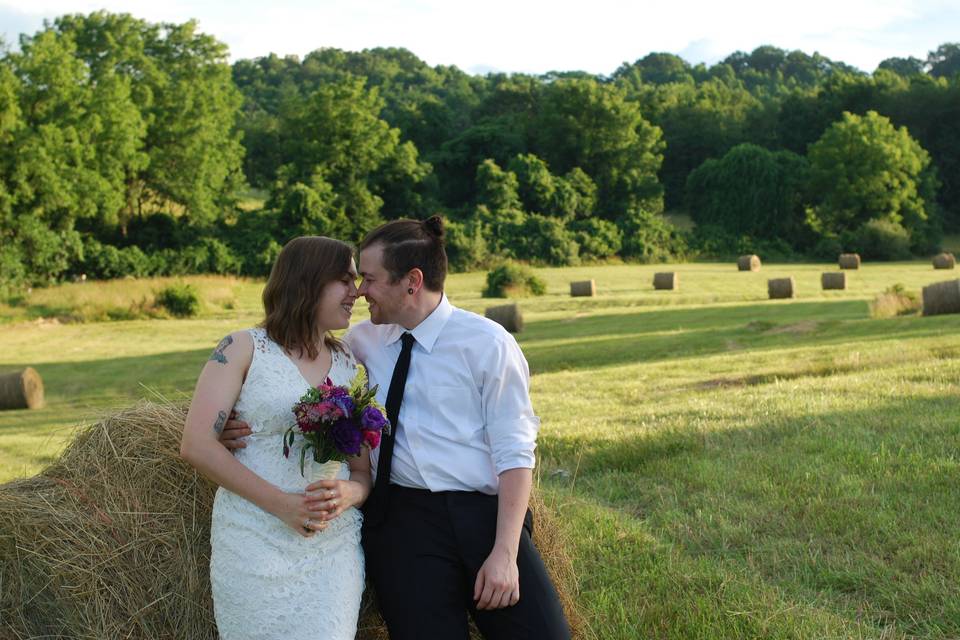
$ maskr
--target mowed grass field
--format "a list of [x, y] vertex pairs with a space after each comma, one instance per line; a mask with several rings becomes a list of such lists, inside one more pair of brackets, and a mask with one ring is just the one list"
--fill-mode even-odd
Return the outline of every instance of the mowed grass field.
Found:
[[[568, 533], [579, 578], [582, 605], [597, 638], [960, 638], [960, 316], [870, 318], [867, 301], [897, 282], [918, 293], [925, 284], [960, 277], [960, 272], [936, 271], [925, 261], [866, 266], [848, 274], [848, 291], [821, 292], [819, 274], [835, 265], [765, 265], [760, 273], [739, 273], [731, 264], [621, 265], [536, 270], [548, 284], [548, 296], [520, 300], [527, 326], [518, 338], [531, 365], [533, 405], [542, 419], [538, 481]], [[3, 309], [9, 323], [0, 325], [0, 372], [34, 365], [46, 382], [46, 409], [0, 412], [0, 481], [35, 473], [56, 456], [77, 424], [142, 397], [186, 398], [211, 349], [224, 334], [259, 321], [261, 281], [190, 278], [209, 300], [201, 317], [188, 320], [158, 319], [71, 324], [37, 320], [41, 307], [60, 311], [84, 304], [119, 305], [150, 293], [155, 281], [74, 284], [35, 292], [20, 307]], [[480, 298], [484, 273], [451, 275], [447, 292], [454, 304], [479, 312], [497, 302]], [[799, 298], [787, 301], [766, 300], [767, 278], [794, 275]], [[653, 272], [674, 269], [680, 273], [680, 291], [652, 291]], [[569, 281], [595, 278], [597, 298], [569, 298]], [[355, 320], [365, 317], [365, 304], [359, 302]]]

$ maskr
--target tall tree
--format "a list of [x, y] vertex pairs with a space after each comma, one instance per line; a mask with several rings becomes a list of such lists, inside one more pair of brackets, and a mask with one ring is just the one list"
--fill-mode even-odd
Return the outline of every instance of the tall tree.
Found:
[[597, 184], [597, 214], [608, 219], [614, 219], [627, 211], [643, 208], [661, 212], [663, 190], [656, 176], [663, 159], [664, 145], [660, 129], [650, 124], [643, 116], [637, 103], [628, 100], [624, 88], [582, 80], [559, 80], [543, 89], [542, 105], [535, 122], [537, 154], [560, 174], [579, 167]]
[[909, 231], [914, 242], [920, 244], [929, 241], [936, 232], [935, 201], [936, 179], [931, 167], [929, 154], [912, 138], [905, 127], [895, 128], [888, 118], [869, 110], [863, 117], [845, 111], [841, 120], [832, 125], [809, 150], [811, 192], [817, 195], [812, 219], [821, 232], [840, 234], [854, 231], [869, 221], [879, 219], [901, 224]]

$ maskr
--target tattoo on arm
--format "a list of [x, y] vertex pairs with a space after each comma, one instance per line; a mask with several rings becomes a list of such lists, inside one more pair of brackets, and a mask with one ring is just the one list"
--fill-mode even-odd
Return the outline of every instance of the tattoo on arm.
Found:
[[224, 351], [233, 341], [232, 337], [228, 335], [221, 340], [210, 356], [208, 360], [218, 362], [225, 365], [228, 361], [224, 353]]
[[219, 435], [221, 434], [224, 428], [227, 418], [227, 414], [223, 411], [219, 411], [216, 422], [213, 426], [214, 431]]

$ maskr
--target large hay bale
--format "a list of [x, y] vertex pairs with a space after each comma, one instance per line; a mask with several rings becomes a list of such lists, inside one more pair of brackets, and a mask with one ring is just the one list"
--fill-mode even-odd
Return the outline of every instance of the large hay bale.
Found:
[[960, 313], [960, 279], [931, 284], [922, 289], [923, 307], [923, 315], [928, 316], [944, 314]]
[[944, 252], [934, 257], [932, 262], [934, 269], [954, 269], [956, 262], [955, 256], [951, 253]]
[[208, 576], [210, 511], [215, 488], [179, 458], [179, 443], [186, 412], [184, 407], [145, 403], [106, 418], [82, 430], [58, 460], [38, 476], [0, 486], [0, 557], [0, 615], [22, 636], [215, 638]]
[[[209, 582], [209, 531], [214, 488], [178, 456], [186, 407], [141, 403], [81, 430], [59, 460], [36, 476], [0, 486], [0, 637], [134, 638], [217, 638]], [[570, 546], [549, 509], [535, 493], [530, 499], [535, 521], [534, 539], [555, 582], [577, 638], [584, 638], [584, 621], [576, 606], [576, 579], [568, 553]], [[368, 590], [364, 598], [357, 640], [384, 640], [388, 636]]]
[[795, 281], [793, 277], [768, 279], [768, 295], [770, 299], [781, 299], [794, 298], [796, 294], [795, 289]]
[[761, 266], [761, 261], [758, 255], [743, 255], [738, 258], [737, 266], [739, 271], [745, 271], [756, 272], [760, 270]]
[[853, 253], [848, 253], [846, 254], [840, 254], [838, 261], [839, 268], [844, 269], [850, 269], [854, 270], [859, 269], [861, 262], [859, 254]]
[[488, 307], [485, 311], [485, 316], [504, 327], [508, 331], [512, 333], [517, 333], [523, 330], [523, 319], [522, 314], [517, 304], [509, 304], [492, 307]]
[[571, 297], [591, 297], [595, 296], [596, 292], [595, 280], [591, 279], [586, 281], [572, 282], [570, 284], [570, 293]]
[[44, 396], [44, 389], [41, 377], [31, 366], [22, 370], [0, 374], [0, 410], [15, 409], [35, 409], [43, 406]]
[[841, 271], [841, 272], [823, 272], [821, 278], [822, 290], [846, 290], [846, 273]]
[[679, 287], [679, 274], [676, 272], [661, 272], [654, 274], [653, 287], [657, 290], [677, 290]]

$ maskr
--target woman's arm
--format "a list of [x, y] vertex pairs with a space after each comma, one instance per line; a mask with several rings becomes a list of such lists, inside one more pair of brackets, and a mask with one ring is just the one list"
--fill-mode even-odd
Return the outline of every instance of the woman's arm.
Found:
[[[184, 428], [180, 451], [181, 456], [202, 474], [217, 484], [246, 499], [282, 520], [302, 536], [314, 535], [302, 527], [311, 514], [302, 494], [286, 493], [257, 475], [240, 462], [220, 443], [219, 438], [230, 412], [238, 397], [248, 368], [252, 360], [252, 340], [247, 332], [238, 332], [225, 337], [216, 347], [199, 376]], [[311, 526], [313, 531], [322, 530], [327, 525], [318, 521]]]

